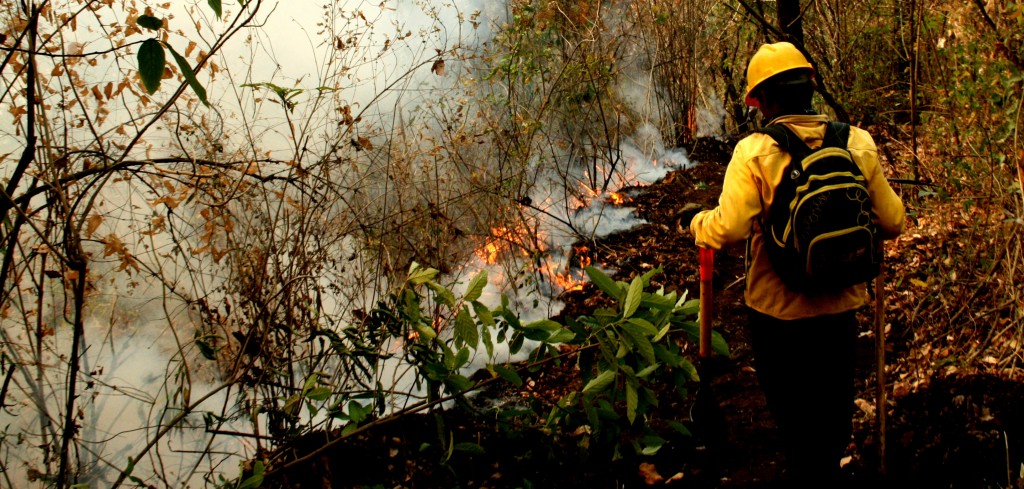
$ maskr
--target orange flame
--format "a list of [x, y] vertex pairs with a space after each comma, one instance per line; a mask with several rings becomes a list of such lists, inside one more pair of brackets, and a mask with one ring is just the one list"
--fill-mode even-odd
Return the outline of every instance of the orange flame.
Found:
[[503, 226], [496, 227], [491, 229], [488, 236], [482, 245], [474, 251], [475, 255], [485, 263], [491, 265], [497, 264], [501, 256], [518, 250], [524, 256], [528, 256], [526, 244], [529, 234], [526, 228], [525, 224], [521, 224], [515, 228], [510, 228]]
[[590, 250], [585, 246], [574, 247], [566, 264], [550, 257], [547, 249], [535, 249], [539, 243], [545, 243], [544, 236], [537, 236], [536, 243], [531, 237], [532, 233], [528, 231], [525, 223], [513, 228], [502, 226], [492, 228], [481, 245], [474, 250], [474, 254], [482, 261], [489, 265], [497, 264], [501, 259], [510, 257], [514, 254], [526, 258], [540, 256], [546, 257], [535, 263], [538, 271], [557, 287], [563, 291], [581, 290], [586, 282], [586, 277], [582, 269], [591, 264]]
[[628, 198], [623, 194], [619, 192], [613, 192], [609, 195], [608, 202], [614, 205], [622, 205], [628, 202]]
[[574, 253], [579, 263], [578, 268], [582, 269], [592, 264], [592, 259], [589, 253], [590, 251], [588, 247], [584, 245], [579, 245], [581, 246], [574, 247]]

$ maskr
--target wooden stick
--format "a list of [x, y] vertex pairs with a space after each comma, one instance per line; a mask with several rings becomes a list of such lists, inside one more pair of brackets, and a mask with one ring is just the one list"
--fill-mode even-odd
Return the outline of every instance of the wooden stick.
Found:
[[709, 357], [712, 353], [711, 338], [713, 311], [713, 292], [712, 281], [714, 262], [714, 250], [706, 248], [700, 248], [700, 322], [699, 353], [700, 357], [705, 358]]
[[880, 460], [879, 471], [882, 475], [886, 474], [886, 436], [887, 402], [885, 367], [885, 326], [883, 274], [881, 270], [875, 280], [875, 303], [874, 330], [876, 341], [876, 422], [879, 440], [879, 454]]

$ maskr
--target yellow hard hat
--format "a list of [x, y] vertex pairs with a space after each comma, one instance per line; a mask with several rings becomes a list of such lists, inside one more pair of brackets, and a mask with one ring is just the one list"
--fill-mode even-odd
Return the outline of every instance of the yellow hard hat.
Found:
[[747, 87], [745, 101], [748, 106], [756, 107], [760, 104], [751, 96], [755, 88], [764, 81], [780, 73], [795, 69], [808, 69], [813, 73], [813, 67], [798, 49], [792, 44], [788, 42], [778, 42], [778, 43], [762, 45], [750, 60], [747, 71]]

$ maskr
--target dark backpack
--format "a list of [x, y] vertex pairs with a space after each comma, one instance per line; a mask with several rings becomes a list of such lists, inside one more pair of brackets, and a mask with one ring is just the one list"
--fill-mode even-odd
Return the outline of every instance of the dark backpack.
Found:
[[782, 149], [792, 155], [792, 162], [776, 189], [766, 220], [762, 222], [768, 255], [775, 271], [790, 290], [807, 294], [834, 292], [853, 285], [866, 282], [878, 275], [881, 261], [881, 248], [876, 227], [872, 218], [872, 207], [867, 188], [867, 181], [847, 149], [850, 125], [833, 122], [828, 125], [821, 148], [812, 150], [784, 124], [771, 124], [760, 130], [774, 139]]

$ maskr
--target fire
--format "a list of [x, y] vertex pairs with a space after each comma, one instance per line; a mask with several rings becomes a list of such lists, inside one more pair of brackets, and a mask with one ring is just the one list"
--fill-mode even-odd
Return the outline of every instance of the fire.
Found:
[[476, 250], [475, 253], [481, 260], [488, 264], [496, 264], [500, 249], [498, 243], [489, 240], [483, 247]]
[[579, 245], [574, 247], [573, 248], [573, 253], [570, 258], [569, 267], [582, 269], [592, 264], [589, 247], [585, 245]]
[[623, 193], [619, 192], [613, 192], [609, 195], [608, 202], [614, 205], [622, 205], [628, 202], [629, 199]]
[[555, 285], [564, 292], [578, 291], [583, 289], [586, 282], [585, 275], [581, 269], [577, 269], [566, 267], [561, 267], [550, 258], [543, 263], [541, 272]]
[[518, 250], [522, 256], [528, 256], [527, 247], [529, 233], [524, 223], [515, 228], [511, 228], [503, 226], [492, 228], [481, 246], [474, 250], [474, 253], [480, 260], [489, 265], [497, 264], [502, 256]]
[[552, 281], [566, 292], [579, 291], [583, 289], [585, 282], [583, 279], [582, 275], [574, 273], [567, 273], [563, 274], [556, 274], [552, 276]]
[[474, 250], [474, 254], [487, 265], [496, 265], [504, 259], [517, 257], [527, 262], [533, 262], [536, 270], [560, 291], [581, 290], [588, 279], [582, 269], [592, 263], [589, 247], [581, 245], [573, 247], [567, 258], [553, 257], [551, 251], [544, 245], [547, 241], [540, 231], [529, 231], [525, 223], [515, 227], [500, 226], [491, 229], [484, 241]]
[[584, 245], [578, 245], [573, 247], [565, 266], [560, 266], [550, 258], [546, 261], [544, 269], [545, 274], [550, 278], [552, 282], [565, 292], [577, 291], [582, 290], [587, 281], [585, 272], [582, 270], [591, 264], [592, 260], [589, 248]]
[[601, 199], [602, 195], [602, 192], [583, 184], [578, 190], [578, 193], [571, 197], [572, 208], [578, 211], [580, 211], [590, 206], [596, 200]]

